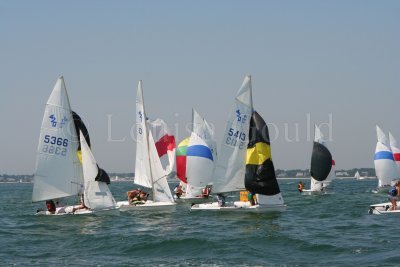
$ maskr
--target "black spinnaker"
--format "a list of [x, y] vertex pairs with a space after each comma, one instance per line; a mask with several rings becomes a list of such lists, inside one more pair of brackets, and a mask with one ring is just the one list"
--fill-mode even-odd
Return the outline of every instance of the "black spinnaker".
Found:
[[251, 118], [249, 133], [249, 143], [247, 149], [246, 166], [245, 185], [246, 189], [253, 193], [267, 195], [271, 196], [280, 193], [279, 185], [276, 179], [275, 171], [271, 156], [271, 152], [268, 127], [264, 120], [258, 113], [254, 111]]
[[328, 176], [331, 170], [332, 166], [332, 156], [329, 150], [322, 144], [314, 141], [313, 145], [313, 149], [311, 161], [311, 168], [310, 173], [313, 178], [318, 181], [324, 181]]

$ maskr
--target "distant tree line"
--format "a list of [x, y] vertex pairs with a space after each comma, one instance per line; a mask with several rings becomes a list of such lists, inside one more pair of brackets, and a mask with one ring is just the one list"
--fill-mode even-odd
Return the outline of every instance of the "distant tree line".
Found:
[[[336, 170], [336, 176], [341, 177], [353, 177], [358, 170], [361, 176], [374, 177], [376, 176], [374, 168], [355, 168], [347, 170], [344, 169]], [[310, 177], [309, 169], [295, 169], [289, 170], [277, 169], [276, 172], [277, 177], [287, 178], [306, 177]], [[0, 182], [20, 182], [18, 181], [27, 182], [33, 182], [33, 174], [28, 175], [24, 174], [19, 175], [7, 174], [0, 174]], [[135, 173], [118, 173], [114, 172], [109, 174], [110, 177], [114, 177], [118, 176], [120, 178], [133, 178]]]

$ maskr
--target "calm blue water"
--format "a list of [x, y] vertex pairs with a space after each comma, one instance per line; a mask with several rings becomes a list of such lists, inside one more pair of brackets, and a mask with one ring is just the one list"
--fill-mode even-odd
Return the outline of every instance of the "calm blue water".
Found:
[[[259, 214], [240, 212], [219, 213], [213, 212], [189, 212], [189, 205], [179, 204], [174, 213], [137, 212], [121, 212], [119, 216], [112, 217], [90, 216], [33, 216], [36, 209], [41, 207], [41, 203], [31, 204], [32, 184], [0, 184], [0, 266], [8, 265], [25, 266], [69, 265], [78, 266], [94, 266], [169, 265], [213, 265], [217, 266], [238, 265], [287, 265], [364, 266], [400, 265], [400, 257], [398, 250], [400, 243], [400, 217], [395, 215], [367, 215], [368, 205], [385, 201], [387, 196], [370, 193], [377, 186], [377, 180], [357, 180], [334, 180], [333, 194], [314, 196], [302, 196], [297, 191], [297, 180], [278, 180], [288, 209], [282, 213]], [[134, 187], [130, 182], [111, 183], [111, 189], [116, 199], [121, 201], [125, 196], [125, 191]]]

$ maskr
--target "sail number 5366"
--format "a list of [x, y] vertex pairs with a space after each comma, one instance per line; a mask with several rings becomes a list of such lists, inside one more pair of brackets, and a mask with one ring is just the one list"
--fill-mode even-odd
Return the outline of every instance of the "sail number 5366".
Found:
[[45, 135], [43, 142], [45, 143], [42, 148], [42, 152], [50, 154], [60, 155], [62, 156], [66, 156], [67, 152], [67, 148], [69, 141], [68, 139], [60, 138], [54, 137], [56, 136]]
[[45, 135], [44, 139], [44, 143], [49, 143], [53, 145], [55, 145], [67, 147], [68, 145], [68, 139], [58, 138], [54, 136], [46, 135]]

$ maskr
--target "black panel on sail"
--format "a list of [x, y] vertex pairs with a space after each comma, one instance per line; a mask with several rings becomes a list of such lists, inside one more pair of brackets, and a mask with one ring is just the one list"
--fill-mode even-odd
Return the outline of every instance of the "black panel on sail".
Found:
[[323, 145], [319, 143], [314, 141], [311, 162], [311, 168], [310, 173], [313, 178], [318, 181], [324, 181], [328, 176], [331, 170], [332, 166], [332, 156], [329, 150]]
[[270, 142], [268, 128], [264, 120], [257, 112], [253, 112], [250, 123], [249, 136], [249, 143], [247, 149], [245, 184], [246, 189], [253, 193], [256, 193], [266, 195], [275, 195], [281, 192], [276, 178], [275, 171], [271, 156]]
[[97, 165], [98, 171], [98, 173], [95, 179], [95, 181], [102, 182], [106, 182], [104, 183], [110, 184], [110, 178], [107, 172], [103, 169], [102, 169], [98, 166]]
[[[89, 147], [91, 147], [90, 139], [88, 131], [80, 116], [76, 113], [73, 111], [72, 110], [73, 121], [74, 119], [74, 124], [78, 138], [80, 141], [80, 130], [84, 136]], [[81, 149], [81, 147], [80, 142], [79, 142], [78, 151], [82, 150]]]

